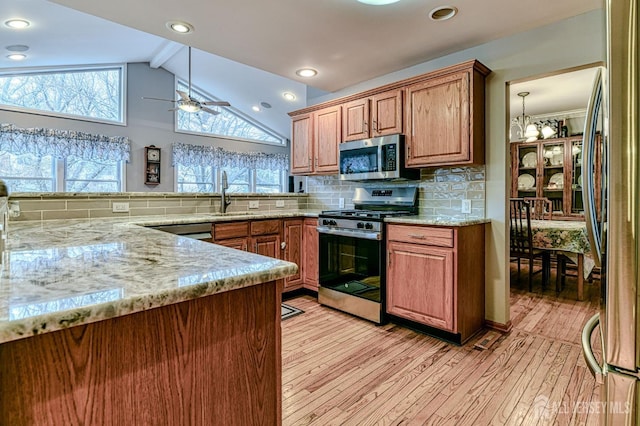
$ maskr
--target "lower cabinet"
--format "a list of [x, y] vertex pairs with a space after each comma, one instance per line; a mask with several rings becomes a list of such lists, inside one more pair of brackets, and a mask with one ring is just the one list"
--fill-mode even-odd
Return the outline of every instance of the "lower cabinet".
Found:
[[387, 235], [387, 271], [386, 312], [393, 316], [449, 333], [446, 337], [459, 343], [463, 343], [483, 328], [484, 320], [485, 290], [484, 281], [484, 225], [459, 226], [454, 228], [413, 225], [399, 225], [389, 224]]
[[303, 247], [303, 219], [299, 218], [293, 219], [284, 219], [283, 224], [284, 236], [282, 249], [284, 253], [283, 259], [298, 265], [298, 271], [295, 275], [285, 278], [284, 291], [294, 290], [301, 287], [303, 283], [302, 275], [303, 265], [302, 261], [303, 257], [302, 253]]
[[316, 218], [291, 218], [289, 219], [275, 219], [213, 223], [212, 230], [212, 242], [221, 245], [240, 250], [247, 251], [296, 263], [299, 268], [298, 272], [294, 275], [285, 279], [283, 291], [295, 290], [303, 287], [316, 291], [318, 287], [318, 248], [319, 244]]
[[318, 291], [319, 273], [319, 269], [318, 265], [319, 257], [319, 235], [317, 230], [318, 220], [315, 218], [304, 218], [303, 233], [303, 247], [302, 278], [304, 287], [314, 291]]

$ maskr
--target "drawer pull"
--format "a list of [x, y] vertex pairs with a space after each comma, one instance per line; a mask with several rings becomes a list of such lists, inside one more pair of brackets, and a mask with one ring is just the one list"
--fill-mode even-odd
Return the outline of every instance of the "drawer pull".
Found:
[[426, 239], [426, 236], [419, 234], [408, 234], [409, 237], [417, 239]]

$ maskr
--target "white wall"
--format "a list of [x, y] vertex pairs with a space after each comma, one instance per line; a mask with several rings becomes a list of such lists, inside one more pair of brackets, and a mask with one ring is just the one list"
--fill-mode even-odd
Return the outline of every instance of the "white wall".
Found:
[[605, 60], [605, 33], [604, 10], [599, 10], [580, 15], [557, 23], [491, 42], [430, 61], [359, 84], [338, 92], [312, 99], [310, 103], [317, 103], [369, 89], [472, 59], [477, 59], [494, 71], [487, 77], [486, 88], [486, 217], [492, 221], [487, 229], [486, 258], [486, 319], [505, 325], [509, 320], [509, 283], [507, 206], [509, 174], [508, 140], [508, 82], [559, 70]]
[[[128, 136], [131, 141], [131, 161], [127, 165], [126, 191], [167, 192], [174, 191], [174, 169], [171, 165], [171, 143], [178, 142], [201, 145], [212, 145], [238, 152], [249, 152], [288, 153], [290, 148], [271, 145], [211, 137], [174, 133], [174, 113], [167, 110], [173, 107], [172, 103], [149, 100], [143, 100], [142, 96], [170, 99], [175, 99], [174, 75], [165, 70], [150, 68], [147, 63], [127, 64], [127, 126], [95, 123], [84, 121], [0, 110], [0, 123], [10, 123], [22, 128], [38, 127], [80, 131], [115, 136]], [[144, 160], [144, 147], [152, 144], [162, 148], [161, 184], [156, 186], [144, 186], [143, 168]]]

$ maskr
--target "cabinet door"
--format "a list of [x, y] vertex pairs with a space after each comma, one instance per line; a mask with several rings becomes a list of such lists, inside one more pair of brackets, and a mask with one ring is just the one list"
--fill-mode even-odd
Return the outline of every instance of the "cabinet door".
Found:
[[388, 243], [387, 292], [387, 313], [455, 333], [454, 312], [453, 250], [416, 244], [393, 242]]
[[407, 88], [407, 96], [405, 107], [407, 158], [406, 166], [417, 167], [439, 165], [465, 164], [471, 161], [469, 72], [460, 72], [413, 85]]
[[312, 171], [313, 157], [313, 137], [312, 114], [305, 114], [292, 118], [292, 131], [291, 154], [291, 174], [308, 174]]
[[314, 144], [315, 160], [314, 169], [316, 173], [338, 173], [338, 146], [341, 140], [341, 128], [342, 124], [341, 117], [341, 106], [325, 108], [314, 113]]
[[288, 288], [302, 284], [302, 258], [303, 236], [303, 219], [286, 219], [284, 222], [284, 253], [283, 260], [298, 264], [298, 271], [296, 274], [285, 279], [284, 287], [286, 291]]
[[371, 115], [372, 119], [371, 126], [371, 136], [382, 136], [392, 134], [402, 133], [402, 90], [391, 91], [375, 95], [371, 99]]
[[318, 266], [319, 256], [319, 237], [317, 229], [318, 219], [305, 219], [304, 223], [303, 240], [303, 281], [305, 287], [317, 291], [318, 287], [318, 280], [319, 270]]
[[270, 235], [266, 236], [251, 237], [250, 241], [250, 251], [262, 255], [274, 258], [280, 258], [280, 244], [281, 240], [280, 235]]
[[223, 246], [240, 250], [247, 251], [248, 247], [248, 242], [247, 238], [232, 238], [234, 239], [230, 239], [215, 241], [215, 244], [218, 244]]
[[365, 98], [349, 102], [342, 105], [343, 114], [342, 125], [343, 136], [342, 141], [347, 141], [365, 139], [369, 137], [369, 121], [370, 117], [369, 112], [369, 99]]

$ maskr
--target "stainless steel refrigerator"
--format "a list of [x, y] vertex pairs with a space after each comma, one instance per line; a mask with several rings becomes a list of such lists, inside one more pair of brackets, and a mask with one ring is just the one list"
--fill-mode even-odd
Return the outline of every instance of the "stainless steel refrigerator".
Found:
[[[592, 178], [584, 181], [585, 216], [593, 254], [602, 271], [602, 291], [600, 312], [588, 321], [583, 330], [582, 339], [583, 351], [587, 364], [601, 386], [601, 403], [597, 408], [601, 414], [601, 425], [637, 425], [640, 421], [640, 323], [639, 319], [640, 295], [638, 289], [640, 240], [639, 201], [640, 195], [638, 121], [639, 117], [638, 42], [638, 0], [606, 0], [607, 34], [607, 61], [594, 86], [586, 121], [584, 140], [583, 170], [594, 166], [594, 139], [599, 131], [602, 141], [602, 195], [601, 211], [596, 211], [594, 200], [595, 186]], [[594, 335], [599, 335], [602, 346], [602, 356], [594, 357], [591, 341]]]

